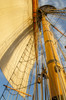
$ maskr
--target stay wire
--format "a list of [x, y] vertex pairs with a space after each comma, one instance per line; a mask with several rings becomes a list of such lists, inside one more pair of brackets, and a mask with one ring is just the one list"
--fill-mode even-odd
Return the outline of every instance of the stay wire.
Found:
[[[56, 37], [55, 35], [56, 34], [54, 34], [56, 41], [57, 42], [62, 53], [65, 60], [66, 60], [66, 58], [58, 42], [59, 38], [58, 41]], [[63, 34], [60, 38], [64, 36]], [[66, 30], [65, 32], [64, 35], [66, 32]], [[50, 24], [51, 24], [51, 23], [50, 22]], [[53, 33], [54, 33], [54, 32], [53, 31]]]

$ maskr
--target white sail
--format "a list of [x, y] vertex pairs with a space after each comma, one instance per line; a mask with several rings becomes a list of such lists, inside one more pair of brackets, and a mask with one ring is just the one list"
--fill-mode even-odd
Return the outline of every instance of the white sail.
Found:
[[[32, 19], [32, 0], [0, 0], [0, 24], [1, 22], [0, 27], [0, 67], [4, 75], [9, 82], [12, 86], [12, 87], [21, 91], [25, 93], [26, 93], [28, 82], [29, 77], [30, 73], [31, 70], [34, 64], [35, 60], [35, 55], [34, 44], [33, 27], [32, 22], [33, 24]], [[23, 94], [19, 94], [24, 97], [26, 96]], [[25, 87], [26, 87], [26, 88], [22, 88]]]

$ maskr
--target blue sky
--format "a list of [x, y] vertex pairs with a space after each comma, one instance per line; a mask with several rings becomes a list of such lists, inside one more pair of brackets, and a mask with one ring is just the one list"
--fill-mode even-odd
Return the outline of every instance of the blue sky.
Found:
[[[66, 6], [66, 0], [39, 0], [40, 3], [39, 3], [39, 6], [41, 6], [46, 4], [51, 4], [51, 5], [54, 5], [55, 7], [57, 7], [57, 8], [62, 8]], [[3, 92], [4, 87], [3, 87], [3, 84], [7, 84], [7, 80], [5, 78], [0, 69], [0, 97], [2, 92]], [[66, 42], [65, 41], [64, 42], [62, 37], [62, 41], [60, 42], [61, 46], [66, 54], [66, 51], [64, 50], [63, 45], [65, 45]], [[63, 26], [61, 24], [58, 27]], [[60, 35], [59, 34], [57, 38], [59, 38]], [[61, 42], [63, 43], [61, 44]], [[30, 98], [30, 100], [32, 99]], [[66, 22], [65, 25], [66, 25]], [[66, 63], [66, 62], [63, 62]], [[64, 30], [62, 29], [62, 30]], [[59, 22], [60, 23], [60, 22]], [[63, 42], [62, 41], [63, 41]], [[64, 61], [64, 60], [63, 61]], [[66, 65], [65, 66], [66, 66]]]

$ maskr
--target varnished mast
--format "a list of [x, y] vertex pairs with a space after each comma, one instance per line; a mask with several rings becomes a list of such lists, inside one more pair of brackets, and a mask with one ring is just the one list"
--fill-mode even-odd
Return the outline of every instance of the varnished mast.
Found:
[[[35, 56], [36, 56], [36, 79], [35, 79], [36, 85], [34, 86], [34, 94], [33, 94], [33, 100], [37, 99], [37, 100], [39, 100], [39, 97], [38, 97], [38, 83], [37, 83], [38, 48], [37, 48], [38, 44], [37, 44], [37, 40], [38, 40], [37, 33], [38, 32], [37, 23], [36, 23], [36, 16], [38, 15], [36, 14], [37, 8], [38, 8], [38, 0], [32, 0], [32, 4], [33, 4], [33, 31], [34, 31]], [[37, 95], [37, 96], [36, 95]], [[36, 97], [37, 97], [37, 98]]]
[[66, 82], [64, 74], [62, 67], [62, 65], [60, 63], [59, 58], [57, 53], [56, 48], [54, 44], [54, 40], [52, 32], [51, 33], [49, 26], [50, 28], [50, 23], [46, 20], [46, 16], [44, 14], [42, 17], [43, 32], [44, 36], [45, 48], [46, 52], [47, 64], [49, 77], [50, 91], [50, 95], [52, 96], [50, 96], [52, 100], [60, 100], [61, 97], [61, 100], [65, 100], [63, 94], [62, 86], [61, 85], [60, 80], [59, 76], [60, 77], [59, 75], [63, 76], [62, 77], [64, 87], [66, 88], [65, 84]]

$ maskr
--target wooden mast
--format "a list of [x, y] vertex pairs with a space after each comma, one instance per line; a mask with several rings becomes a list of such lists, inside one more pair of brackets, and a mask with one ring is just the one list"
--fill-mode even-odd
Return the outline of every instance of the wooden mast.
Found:
[[49, 79], [50, 91], [51, 99], [54, 100], [60, 100], [61, 97], [61, 100], [66, 100], [64, 99], [63, 98], [63, 93], [60, 80], [59, 78], [60, 76], [58, 75], [61, 75], [62, 76], [63, 84], [65, 87], [66, 88], [65, 84], [66, 82], [64, 75], [63, 68], [62, 70], [62, 65], [60, 63], [58, 55], [54, 44], [54, 40], [52, 32], [51, 32], [49, 27], [50, 25], [50, 24], [46, 19], [45, 17], [47, 16], [43, 15], [42, 18], [43, 33], [44, 37], [45, 47], [47, 62], [47, 65], [48, 69]]
[[32, 0], [33, 10], [33, 25], [34, 37], [35, 50], [36, 60], [36, 85], [34, 85], [35, 87], [34, 95], [33, 96], [33, 100], [36, 100], [34, 99], [39, 100], [38, 92], [38, 88], [37, 77], [37, 71], [38, 59], [38, 48], [37, 48], [38, 46], [37, 42], [38, 44], [38, 35], [37, 37], [38, 28], [36, 22], [37, 24], [36, 19], [36, 14], [37, 16], [36, 12], [38, 7], [38, 0]]

